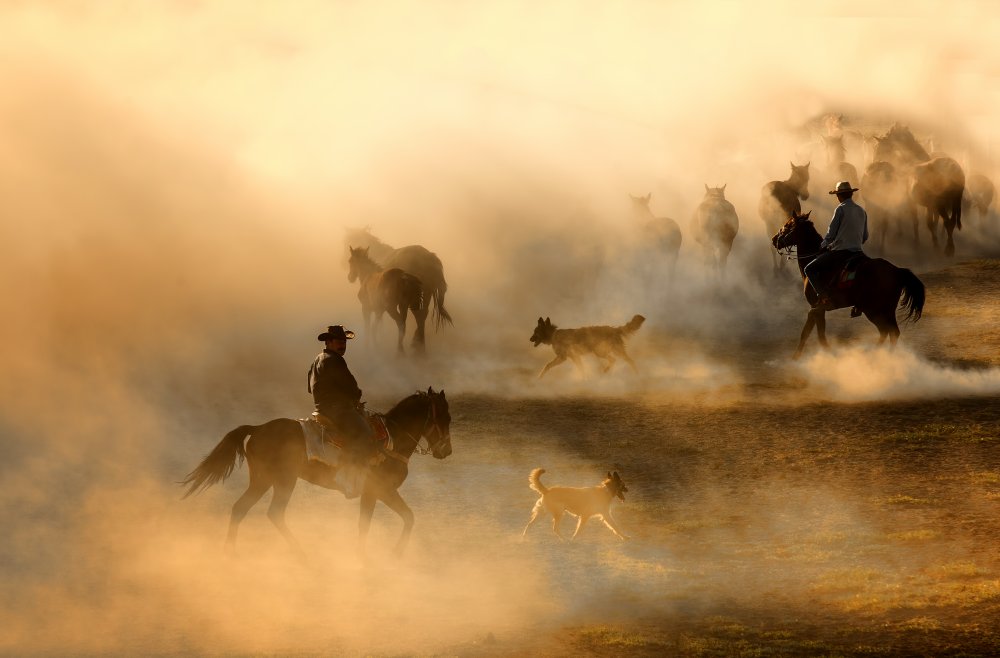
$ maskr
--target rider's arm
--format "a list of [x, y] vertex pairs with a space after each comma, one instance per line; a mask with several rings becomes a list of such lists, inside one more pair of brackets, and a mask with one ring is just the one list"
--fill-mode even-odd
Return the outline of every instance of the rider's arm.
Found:
[[844, 211], [843, 206], [838, 206], [836, 209], [827, 233], [821, 244], [823, 248], [831, 247], [836, 240], [843, 218]]

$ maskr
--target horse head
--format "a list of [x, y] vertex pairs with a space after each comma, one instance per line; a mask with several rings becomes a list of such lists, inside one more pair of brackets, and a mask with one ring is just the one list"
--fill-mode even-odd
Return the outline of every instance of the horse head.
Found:
[[366, 273], [366, 269], [372, 262], [369, 256], [369, 247], [349, 247], [350, 251], [348, 281], [352, 283], [356, 281], [359, 277], [364, 277]]
[[629, 194], [632, 203], [632, 207], [635, 214], [642, 217], [648, 217], [652, 216], [652, 212], [649, 206], [651, 198], [651, 193], [644, 196], [634, 196]]
[[427, 440], [432, 454], [436, 459], [443, 459], [452, 454], [452, 448], [450, 434], [450, 425], [451, 419], [448, 402], [444, 391], [434, 392], [430, 386], [426, 393], [421, 393], [421, 397], [426, 397], [428, 403], [427, 420], [421, 433]]
[[790, 161], [791, 170], [791, 174], [786, 183], [795, 190], [798, 197], [802, 200], [808, 200], [809, 196], [808, 186], [809, 180], [809, 169], [811, 162], [808, 162], [804, 165], [798, 166]]
[[708, 198], [714, 199], [725, 200], [725, 192], [726, 184], [720, 187], [711, 188], [704, 183], [706, 193], [704, 199], [710, 199]]
[[793, 211], [791, 216], [782, 227], [772, 238], [772, 244], [777, 250], [786, 249], [799, 245], [803, 234], [808, 228], [812, 228], [813, 232], [816, 232], [810, 219], [811, 211], [801, 214], [797, 213]]

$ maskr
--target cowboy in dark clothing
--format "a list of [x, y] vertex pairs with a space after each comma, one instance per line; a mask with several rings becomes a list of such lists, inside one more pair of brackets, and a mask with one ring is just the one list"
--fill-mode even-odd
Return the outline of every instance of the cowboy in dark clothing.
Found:
[[308, 390], [312, 393], [317, 412], [328, 420], [334, 432], [345, 440], [348, 458], [359, 465], [366, 462], [375, 454], [374, 434], [360, 408], [362, 392], [350, 371], [343, 356], [346, 352], [348, 339], [354, 339], [354, 332], [335, 324], [318, 336], [318, 340], [325, 342], [325, 349], [316, 357], [308, 372]]

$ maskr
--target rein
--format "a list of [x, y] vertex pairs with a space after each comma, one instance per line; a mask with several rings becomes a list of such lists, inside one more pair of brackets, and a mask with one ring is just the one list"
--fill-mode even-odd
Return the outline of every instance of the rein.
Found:
[[[410, 438], [415, 444], [414, 452], [421, 455], [425, 455], [432, 454], [433, 450], [442, 440], [442, 431], [437, 421], [436, 406], [433, 401], [429, 398], [429, 410], [423, 426], [419, 433], [415, 436], [411, 433], [401, 429], [403, 434]], [[391, 450], [383, 450], [386, 455], [403, 463], [408, 464], [409, 458]], [[420, 445], [421, 439], [427, 435], [427, 442], [429, 447], [425, 449]], [[437, 435], [437, 440], [431, 442], [429, 431], [433, 431]]]

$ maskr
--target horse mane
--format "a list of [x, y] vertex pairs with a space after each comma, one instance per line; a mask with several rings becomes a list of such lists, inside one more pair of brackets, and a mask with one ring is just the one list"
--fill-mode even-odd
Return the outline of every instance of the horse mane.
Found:
[[377, 263], [382, 263], [395, 252], [395, 248], [384, 242], [372, 233], [370, 225], [362, 228], [349, 228], [345, 230], [344, 244], [345, 248], [356, 247], [368, 247], [373, 254], [371, 259]]
[[396, 416], [407, 411], [409, 407], [413, 406], [416, 401], [427, 398], [428, 394], [423, 391], [416, 391], [416, 392], [408, 396], [400, 401], [387, 412], [385, 416]]

